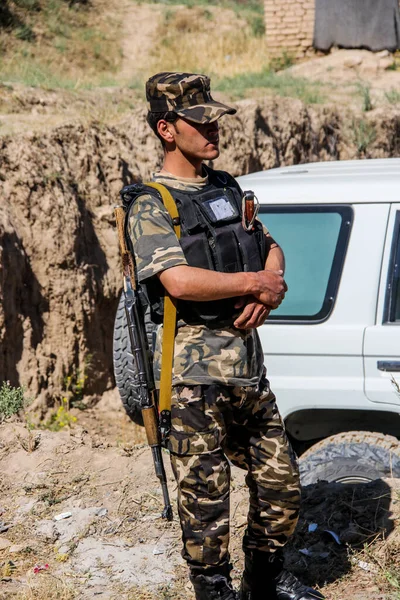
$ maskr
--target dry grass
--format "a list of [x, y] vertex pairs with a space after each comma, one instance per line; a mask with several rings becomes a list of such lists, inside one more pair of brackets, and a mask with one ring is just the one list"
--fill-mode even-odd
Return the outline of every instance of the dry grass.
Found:
[[109, 79], [118, 68], [121, 60], [118, 36], [120, 24], [113, 14], [109, 14], [105, 0], [92, 0], [88, 6], [77, 5], [60, 0], [37, 0], [37, 10], [28, 8], [18, 10], [18, 20], [23, 23], [24, 30], [32, 32], [28, 37], [19, 35], [20, 27], [8, 27], [0, 31], [0, 47], [3, 51], [0, 60], [0, 77], [2, 81], [18, 81], [31, 86], [76, 88], [90, 83], [95, 84], [103, 83], [102, 79]]
[[[131, 33], [123, 27], [124, 17], [142, 14], [140, 6], [134, 1], [128, 12], [126, 6], [120, 6], [116, 0], [92, 0], [88, 3], [77, 4], [60, 0], [7, 0], [11, 3], [20, 2], [26, 9], [19, 8], [19, 18], [33, 35], [21, 36], [17, 27], [0, 30], [0, 45], [4, 50], [2, 58], [0, 53], [0, 82], [20, 82], [26, 85], [51, 89], [63, 88], [72, 90], [97, 87], [115, 87], [126, 84], [127, 79], [122, 76], [122, 52], [126, 53], [124, 42], [127, 35], [141, 36], [140, 31]], [[168, 70], [203, 72], [213, 76], [213, 85], [222, 81], [220, 88], [237, 97], [248, 95], [248, 84], [236, 78], [252, 76], [257, 83], [261, 73], [274, 71], [289, 64], [290, 57], [285, 56], [280, 63], [269, 59], [263, 29], [262, 4], [257, 0], [247, 3], [234, 0], [225, 0], [221, 3], [185, 2], [180, 5], [171, 0], [158, 0], [159, 25], [151, 34], [151, 45], [148, 38], [143, 38], [144, 46], [151, 48], [141, 62], [129, 64], [131, 87], [143, 90], [144, 81], [153, 73]], [[100, 101], [95, 110], [100, 121], [109, 116], [109, 102]], [[290, 92], [283, 91], [282, 95], [305, 96], [296, 83], [290, 86]], [[132, 106], [117, 106], [111, 110], [113, 120]], [[260, 87], [278, 88], [281, 82], [269, 81]], [[36, 3], [38, 10], [32, 10], [32, 2]]]
[[64, 578], [60, 578], [45, 572], [34, 575], [29, 579], [25, 590], [15, 595], [15, 600], [73, 600], [78, 597], [78, 593], [72, 585]]
[[191, 8], [183, 7], [165, 10], [164, 18], [157, 31], [157, 38], [160, 42], [154, 46], [150, 58], [149, 70], [155, 72], [162, 70], [180, 70], [192, 72], [204, 72], [215, 75], [228, 77], [251, 71], [261, 70], [268, 62], [265, 36], [255, 36], [249, 24], [240, 14], [227, 9], [211, 7], [206, 8], [198, 6]]

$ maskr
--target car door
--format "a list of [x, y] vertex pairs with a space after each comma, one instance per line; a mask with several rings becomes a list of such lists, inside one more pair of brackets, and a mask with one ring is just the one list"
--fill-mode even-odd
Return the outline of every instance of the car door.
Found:
[[285, 251], [287, 269], [285, 274], [289, 287], [285, 300], [259, 330], [266, 364], [273, 391], [276, 393], [281, 414], [285, 418], [298, 411], [317, 409], [352, 409], [365, 408], [366, 401], [364, 385], [363, 340], [366, 326], [375, 322], [377, 296], [390, 204], [381, 204], [269, 206], [262, 207], [260, 218]]
[[376, 324], [366, 329], [364, 343], [365, 392], [369, 400], [375, 402], [393, 404], [400, 406], [400, 204], [395, 204], [391, 206], [388, 227], [388, 231], [382, 265], [382, 271], [377, 310]]

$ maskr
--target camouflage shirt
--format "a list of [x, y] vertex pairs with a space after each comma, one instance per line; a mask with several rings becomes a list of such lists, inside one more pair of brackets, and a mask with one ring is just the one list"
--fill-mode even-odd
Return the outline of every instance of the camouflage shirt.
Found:
[[[179, 321], [175, 343], [175, 352], [173, 374], [173, 385], [188, 385], [221, 383], [234, 386], [253, 386], [259, 382], [263, 367], [263, 354], [258, 334], [255, 329], [241, 330], [232, 327], [220, 329], [210, 329], [202, 325], [193, 326]], [[129, 233], [133, 244], [138, 281], [145, 283], [148, 279], [169, 268], [188, 264], [173, 228], [172, 221], [162, 202], [150, 195], [143, 195], [138, 198], [130, 209], [129, 224]], [[153, 174], [153, 181], [186, 191], [200, 191], [208, 184], [208, 178], [178, 179], [164, 172]], [[159, 381], [161, 357], [162, 326], [158, 331], [154, 357], [155, 380]]]

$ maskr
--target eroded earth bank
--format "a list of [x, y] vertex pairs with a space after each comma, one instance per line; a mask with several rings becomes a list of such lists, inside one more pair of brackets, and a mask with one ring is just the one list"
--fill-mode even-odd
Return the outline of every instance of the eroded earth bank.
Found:
[[[66, 377], [79, 378], [85, 373], [85, 394], [94, 400], [113, 385], [111, 344], [114, 314], [121, 287], [121, 279], [113, 212], [121, 186], [139, 179], [146, 179], [161, 159], [159, 143], [145, 124], [145, 106], [136, 106], [128, 117], [111, 126], [97, 122], [86, 123], [76, 122], [45, 131], [0, 138], [0, 380], [8, 379], [12, 385], [23, 385], [35, 402], [34, 406], [43, 411], [64, 393]], [[222, 155], [215, 166], [237, 175], [278, 166], [303, 163], [309, 161], [400, 156], [400, 112], [394, 108], [358, 113], [325, 106], [308, 108], [298, 100], [269, 98], [262, 101], [246, 100], [238, 102], [238, 115], [222, 120]], [[32, 91], [23, 101], [43, 109], [54, 100], [49, 92]]]

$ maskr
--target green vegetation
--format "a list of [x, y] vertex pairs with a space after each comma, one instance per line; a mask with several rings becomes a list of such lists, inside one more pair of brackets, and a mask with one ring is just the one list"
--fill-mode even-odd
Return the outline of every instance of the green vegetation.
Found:
[[24, 397], [24, 389], [21, 387], [12, 387], [9, 381], [4, 381], [0, 388], [0, 422], [3, 420], [16, 414], [24, 408], [27, 403]]
[[353, 140], [357, 148], [357, 152], [359, 157], [367, 155], [368, 147], [374, 142], [376, 138], [376, 130], [374, 125], [363, 119], [358, 120], [354, 119], [352, 122], [351, 128], [353, 136]]
[[400, 91], [394, 88], [391, 88], [391, 90], [385, 93], [385, 96], [387, 100], [388, 100], [390, 104], [399, 104], [400, 102]]
[[276, 56], [271, 59], [269, 66], [272, 71], [278, 71], [286, 69], [293, 65], [295, 61], [294, 56], [289, 53], [285, 51], [279, 56]]
[[313, 104], [324, 102], [324, 98], [321, 93], [319, 84], [303, 79], [284, 74], [279, 75], [270, 69], [265, 69], [260, 72], [252, 72], [238, 75], [233, 77], [220, 79], [216, 84], [216, 89], [220, 91], [227, 92], [238, 98], [244, 97], [248, 90], [257, 88], [268, 89], [281, 96], [298, 98], [306, 103]]
[[71, 375], [64, 378], [62, 396], [58, 401], [59, 405], [56, 411], [51, 414], [48, 420], [42, 423], [40, 427], [44, 429], [48, 429], [52, 431], [58, 431], [66, 427], [70, 427], [77, 422], [77, 418], [70, 412], [71, 408], [77, 408], [84, 411], [87, 407], [83, 402], [85, 383], [87, 379], [87, 373], [90, 368], [91, 357], [89, 354], [85, 361], [83, 370], [74, 369]]
[[115, 19], [109, 17], [105, 19], [93, 9], [87, 0], [5, 0], [5, 4], [0, 9], [0, 82], [18, 82], [31, 86], [39, 86], [47, 88], [71, 88], [84, 87], [89, 81], [94, 82], [105, 73], [112, 75], [118, 68], [121, 58], [120, 47], [118, 41], [118, 24]]
[[395, 600], [400, 600], [400, 579], [399, 574], [393, 567], [393, 569], [386, 571], [384, 571], [384, 576], [387, 581], [391, 587], [397, 591], [396, 595], [393, 598], [397, 599]]
[[362, 98], [362, 109], [364, 112], [368, 112], [372, 110], [374, 108], [373, 105], [371, 97], [371, 90], [370, 85], [365, 84], [361, 82], [360, 81], [357, 85], [357, 89]]
[[[263, 0], [248, 0], [244, 1], [238, 0], [146, 0], [150, 3], [168, 5], [183, 5], [191, 8], [195, 6], [213, 6], [227, 8], [235, 11], [246, 12], [252, 12], [263, 16], [264, 8]], [[141, 3], [141, 0], [133, 0], [133, 1]]]
[[[122, 56], [122, 23], [118, 21], [124, 13], [108, 12], [106, 19], [98, 5], [86, 0], [6, 0], [7, 16], [0, 10], [0, 49], [5, 47], [5, 52], [0, 53], [0, 83], [22, 83], [28, 86], [49, 89], [79, 90], [122, 85], [141, 92], [147, 76], [160, 70], [179, 70], [193, 72], [205, 72], [211, 75], [213, 87], [231, 95], [233, 99], [257, 94], [257, 90], [300, 99], [309, 104], [324, 102], [321, 84], [287, 74], [276, 75], [276, 71], [284, 70], [293, 64], [295, 58], [287, 53], [269, 59], [264, 27], [263, 0], [149, 0], [149, 3], [160, 5], [161, 12], [153, 33], [154, 40], [145, 63], [133, 70], [130, 81], [120, 79]], [[137, 4], [142, 4], [141, 0], [131, 0]]]
[[40, 424], [39, 427], [42, 429], [47, 429], [51, 431], [59, 431], [66, 427], [71, 427], [78, 419], [70, 413], [68, 398], [64, 397], [61, 399], [61, 403], [56, 412], [51, 415], [48, 420]]
[[[265, 34], [264, 13], [264, 9], [263, 0], [188, 0], [148, 0], [148, 3], [159, 4], [169, 6], [177, 5], [184, 6], [188, 8], [203, 7], [201, 6], [224, 8], [232, 10], [237, 14], [245, 18], [252, 32], [255, 37], [260, 37]], [[141, 3], [141, 0], [132, 0], [137, 3]], [[209, 9], [208, 14], [212, 14]]]
[[83, 404], [84, 391], [85, 383], [88, 377], [87, 372], [90, 368], [91, 356], [86, 357], [84, 369], [82, 371], [78, 369], [74, 369], [73, 373], [64, 379], [64, 390], [62, 400], [65, 406], [79, 408], [83, 410], [87, 408], [85, 404]]
[[399, 66], [399, 61], [398, 63], [395, 59], [394, 62], [385, 69], [388, 71], [394, 71], [398, 70]]

